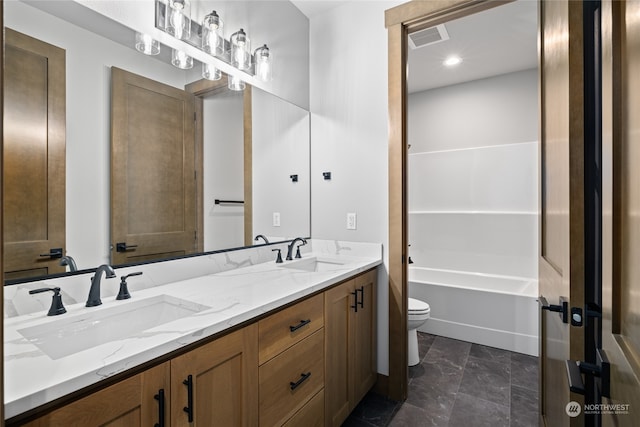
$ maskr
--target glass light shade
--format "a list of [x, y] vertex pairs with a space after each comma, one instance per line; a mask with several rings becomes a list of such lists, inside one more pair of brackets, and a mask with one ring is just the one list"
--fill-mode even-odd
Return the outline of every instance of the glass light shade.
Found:
[[245, 83], [240, 77], [234, 76], [229, 76], [228, 79], [228, 87], [230, 90], [237, 91], [241, 91], [245, 89]]
[[240, 70], [249, 70], [251, 66], [251, 55], [250, 40], [242, 28], [239, 31], [231, 35], [230, 41], [231, 45], [231, 65]]
[[158, 55], [160, 52], [160, 44], [158, 40], [153, 39], [150, 35], [146, 34], [136, 33], [136, 38], [135, 47], [138, 51], [143, 53], [147, 55]]
[[213, 65], [205, 63], [203, 63], [202, 66], [202, 77], [205, 79], [214, 81], [216, 80], [220, 80], [222, 76], [221, 70], [216, 67]]
[[185, 40], [189, 40], [191, 28], [190, 11], [190, 0], [168, 0], [165, 16], [165, 29], [167, 33], [178, 39]]
[[172, 58], [171, 63], [176, 67], [182, 69], [191, 69], [193, 66], [193, 58], [189, 56], [184, 52], [176, 49], [172, 49]]
[[215, 56], [222, 56], [224, 53], [224, 34], [223, 30], [224, 24], [214, 9], [214, 11], [204, 17], [202, 25], [202, 49], [206, 52]]
[[272, 58], [269, 49], [266, 44], [256, 50], [254, 54], [255, 66], [255, 73], [256, 77], [265, 82], [272, 80]]

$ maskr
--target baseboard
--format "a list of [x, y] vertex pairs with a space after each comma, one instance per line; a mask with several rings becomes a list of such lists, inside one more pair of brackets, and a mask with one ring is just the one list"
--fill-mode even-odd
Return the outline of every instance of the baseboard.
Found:
[[534, 336], [482, 327], [439, 319], [434, 318], [430, 318], [418, 331], [446, 337], [470, 342], [534, 356], [538, 356], [538, 337]]

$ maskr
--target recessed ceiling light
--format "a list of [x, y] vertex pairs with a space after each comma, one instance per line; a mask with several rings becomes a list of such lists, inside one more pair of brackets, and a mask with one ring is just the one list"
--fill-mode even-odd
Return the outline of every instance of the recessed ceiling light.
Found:
[[462, 61], [462, 59], [458, 56], [449, 56], [443, 63], [444, 65], [448, 67], [452, 67], [457, 65], [461, 63]]

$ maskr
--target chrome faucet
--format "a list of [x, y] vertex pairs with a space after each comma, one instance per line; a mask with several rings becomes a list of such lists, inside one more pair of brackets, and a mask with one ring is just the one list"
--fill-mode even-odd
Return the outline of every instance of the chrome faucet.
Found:
[[264, 240], [265, 244], [268, 244], [269, 242], [267, 238], [263, 235], [261, 234], [259, 234], [255, 236], [254, 241], [258, 241], [260, 239]]
[[[301, 241], [303, 243], [299, 246], [307, 245], [307, 241], [303, 238], [299, 237], [296, 237], [288, 246], [286, 260], [292, 260], [292, 254], [294, 246], [297, 241]], [[296, 258], [300, 258], [300, 255], [299, 248], [298, 246], [298, 251], [296, 255]]]
[[104, 264], [97, 268], [94, 276], [92, 277], [90, 290], [87, 302], [86, 303], [86, 307], [90, 307], [97, 306], [102, 304], [100, 297], [100, 286], [102, 274], [104, 272], [107, 278], [112, 278], [116, 277], [114, 269], [110, 265]]

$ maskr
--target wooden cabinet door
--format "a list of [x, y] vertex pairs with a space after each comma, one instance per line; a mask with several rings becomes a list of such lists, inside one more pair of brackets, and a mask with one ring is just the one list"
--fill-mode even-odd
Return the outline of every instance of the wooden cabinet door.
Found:
[[163, 390], [165, 402], [165, 420], [169, 419], [170, 382], [170, 366], [168, 362], [101, 390], [50, 413], [25, 425], [31, 427], [92, 427], [96, 426], [113, 427], [135, 427], [152, 426], [160, 422], [160, 390]]
[[375, 294], [377, 271], [372, 270], [325, 292], [325, 409], [325, 426], [340, 426], [357, 404], [373, 385], [377, 379], [376, 353], [376, 301]]
[[340, 426], [350, 413], [352, 406], [352, 394], [350, 385], [353, 381], [350, 361], [353, 356], [352, 352], [353, 318], [351, 314], [355, 301], [355, 280], [350, 280], [325, 292], [325, 406], [326, 410], [325, 419], [326, 426]]
[[57, 248], [64, 256], [65, 246], [65, 151], [66, 137], [65, 50], [6, 28], [5, 64], [4, 71], [4, 107], [3, 176], [4, 190], [3, 201], [4, 223], [4, 270], [6, 279], [40, 276], [66, 271], [59, 263], [59, 257], [39, 256]]
[[[112, 264], [121, 264], [188, 254], [196, 251], [197, 245], [196, 223], [195, 124], [195, 97], [188, 92], [112, 67], [111, 136], [111, 223]], [[120, 249], [123, 244], [130, 249]]]
[[[258, 326], [253, 324], [225, 336], [176, 358], [171, 361], [171, 385], [172, 389], [171, 426], [230, 427], [258, 426]], [[192, 419], [190, 423], [188, 410], [192, 412]], [[191, 393], [189, 393], [189, 380], [191, 384]]]
[[371, 388], [375, 383], [377, 378], [376, 353], [376, 296], [377, 270], [372, 270], [356, 278], [355, 288], [359, 295], [358, 312], [353, 311], [352, 315], [354, 319], [354, 336], [351, 340], [353, 347], [353, 367], [354, 373], [353, 396], [352, 400], [356, 405]]

